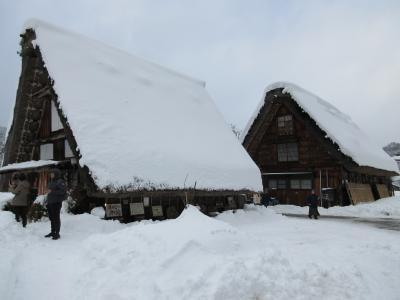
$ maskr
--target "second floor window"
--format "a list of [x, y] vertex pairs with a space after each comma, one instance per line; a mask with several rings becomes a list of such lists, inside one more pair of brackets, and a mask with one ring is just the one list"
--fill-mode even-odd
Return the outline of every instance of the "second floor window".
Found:
[[279, 144], [277, 145], [278, 159], [279, 162], [285, 162], [298, 161], [299, 159], [298, 148], [298, 144], [296, 143], [288, 143], [286, 144]]
[[285, 115], [277, 118], [278, 134], [281, 135], [292, 135], [293, 133], [293, 119], [292, 115]]

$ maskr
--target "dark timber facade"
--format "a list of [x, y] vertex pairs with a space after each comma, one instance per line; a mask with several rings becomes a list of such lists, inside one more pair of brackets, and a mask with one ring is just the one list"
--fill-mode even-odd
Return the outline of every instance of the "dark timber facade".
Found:
[[355, 204], [361, 201], [370, 201], [391, 195], [392, 190], [390, 177], [396, 173], [369, 167], [360, 167], [352, 159], [341, 152], [336, 144], [326, 137], [326, 133], [318, 127], [317, 123], [305, 112], [299, 106], [289, 93], [283, 93], [283, 88], [276, 88], [266, 94], [263, 106], [247, 133], [243, 141], [243, 145], [261, 170], [264, 189], [268, 189], [271, 196], [277, 197], [281, 204], [307, 205], [305, 200], [313, 188], [319, 196], [320, 194], [324, 206]]

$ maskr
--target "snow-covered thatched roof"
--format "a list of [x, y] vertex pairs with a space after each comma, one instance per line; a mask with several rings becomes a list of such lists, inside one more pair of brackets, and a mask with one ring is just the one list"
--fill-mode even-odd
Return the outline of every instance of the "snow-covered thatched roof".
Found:
[[275, 89], [282, 88], [284, 93], [290, 94], [292, 99], [307, 113], [326, 134], [326, 137], [330, 139], [339, 146], [340, 151], [351, 158], [356, 163], [360, 166], [366, 166], [384, 170], [398, 172], [398, 169], [394, 161], [382, 148], [377, 145], [353, 122], [349, 116], [341, 112], [334, 106], [315, 95], [291, 83], [285, 82], [278, 82], [268, 86], [265, 91], [262, 99], [247, 125], [241, 136], [242, 141], [244, 140], [265, 103], [265, 98], [267, 93]]
[[255, 190], [262, 190], [260, 172], [225, 122], [206, 90], [204, 83], [144, 60], [91, 39], [36, 20], [31, 20], [25, 24], [25, 29], [33, 29], [36, 34], [35, 45], [39, 46], [44, 61], [50, 76], [54, 81], [54, 89], [58, 96], [59, 105], [68, 121], [82, 156], [79, 163], [88, 167], [98, 187], [115, 186], [126, 186], [138, 179], [154, 186], [169, 188], [187, 188], [196, 185], [201, 189], [231, 189], [238, 190], [244, 188]]

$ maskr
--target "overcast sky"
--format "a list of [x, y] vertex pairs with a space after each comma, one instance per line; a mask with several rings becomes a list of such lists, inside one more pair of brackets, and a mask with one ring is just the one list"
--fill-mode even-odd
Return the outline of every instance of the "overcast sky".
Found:
[[264, 87], [276, 81], [289, 81], [295, 83], [327, 100], [349, 115], [381, 145], [400, 139], [400, 1], [277, 1], [232, 1], [204, 0], [200, 1], [96, 0], [65, 1], [45, 0], [30, 1], [14, 0], [0, 0], [0, 125], [8, 125], [14, 101], [20, 71], [19, 42], [19, 34], [26, 19], [35, 17], [75, 31], [196, 78], [206, 81], [208, 90], [227, 121], [243, 129], [261, 97]]

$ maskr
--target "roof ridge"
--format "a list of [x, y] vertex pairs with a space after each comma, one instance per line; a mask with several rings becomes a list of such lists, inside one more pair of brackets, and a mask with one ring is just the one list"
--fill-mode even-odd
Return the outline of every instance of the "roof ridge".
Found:
[[94, 43], [97, 43], [114, 51], [118, 51], [122, 54], [126, 55], [162, 70], [173, 75], [181, 78], [204, 87], [206, 86], [206, 82], [192, 77], [159, 64], [138, 56], [127, 51], [110, 45], [102, 41], [96, 39], [76, 32], [72, 30], [67, 29], [60, 27], [48, 22], [35, 18], [30, 18], [23, 24], [22, 34], [28, 29], [36, 29], [43, 26], [67, 35], [72, 35], [78, 38], [88, 40]]

